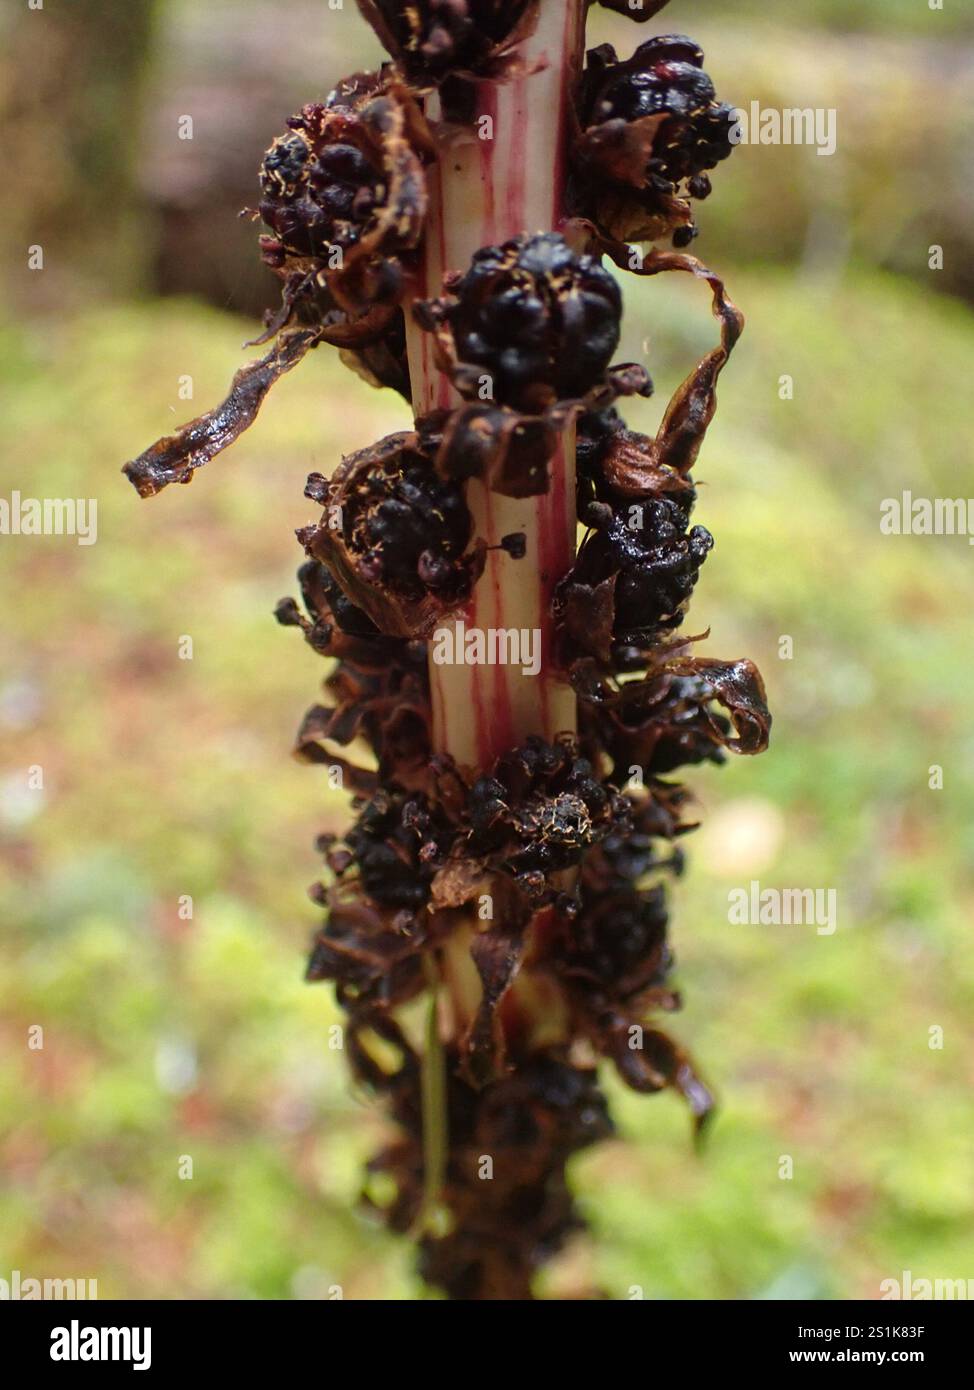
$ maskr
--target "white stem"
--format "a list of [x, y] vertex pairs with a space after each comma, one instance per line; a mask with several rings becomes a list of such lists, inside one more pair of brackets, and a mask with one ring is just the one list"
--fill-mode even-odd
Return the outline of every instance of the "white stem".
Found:
[[[470, 129], [439, 134], [438, 164], [430, 171], [430, 201], [424, 274], [417, 290], [419, 298], [439, 294], [444, 272], [465, 269], [474, 251], [521, 234], [557, 229], [563, 220], [570, 79], [581, 58], [584, 0], [543, 0], [538, 28], [519, 50], [529, 73], [506, 83], [478, 83], [475, 108], [478, 118]], [[480, 769], [533, 733], [549, 738], [576, 727], [575, 700], [569, 687], [551, 674], [553, 623], [550, 605], [554, 587], [573, 562], [576, 532], [573, 429], [566, 431], [550, 467], [550, 489], [540, 497], [518, 500], [488, 491], [478, 480], [466, 486], [476, 534], [495, 547], [504, 535], [522, 531], [527, 542], [524, 558], [515, 560], [502, 550], [489, 550], [486, 567], [462, 618], [467, 629], [526, 628], [541, 645], [541, 673], [524, 674], [519, 666], [430, 665], [434, 745], [468, 767]], [[416, 415], [452, 405], [458, 400], [446, 378], [434, 367], [430, 335], [418, 329], [407, 314], [407, 343]], [[427, 101], [427, 115], [435, 122], [440, 113], [436, 96]]]

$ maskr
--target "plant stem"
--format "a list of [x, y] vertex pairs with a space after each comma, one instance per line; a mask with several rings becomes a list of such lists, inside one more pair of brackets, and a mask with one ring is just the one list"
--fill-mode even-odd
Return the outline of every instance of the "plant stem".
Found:
[[[486, 568], [461, 616], [466, 629], [517, 628], [540, 634], [540, 672], [532, 677], [513, 665], [478, 666], [430, 664], [433, 748], [473, 771], [484, 771], [495, 758], [535, 733], [548, 739], [577, 727], [574, 692], [552, 674], [553, 622], [551, 603], [555, 584], [572, 565], [576, 547], [575, 446], [573, 423], [564, 433], [549, 466], [550, 487], [542, 496], [515, 500], [490, 491], [476, 478], [466, 485], [474, 533], [496, 548], [503, 537], [519, 531], [525, 536], [525, 555], [516, 561], [503, 548], [488, 549]], [[521, 234], [554, 229], [563, 221], [570, 85], [581, 64], [584, 39], [584, 0], [545, 0], [536, 32], [520, 47], [527, 74], [504, 84], [477, 83], [474, 110], [490, 120], [489, 139], [480, 138], [483, 120], [464, 130], [439, 128], [437, 164], [428, 171], [429, 204], [424, 265], [417, 287], [417, 298], [438, 295], [445, 272], [465, 269], [474, 251]], [[449, 1144], [443, 1051], [437, 1028], [435, 991], [424, 1063], [424, 1222], [430, 1219]], [[476, 923], [460, 922], [442, 947], [442, 979], [450, 997], [454, 1029], [468, 1025], [478, 1006], [482, 989], [469, 951]], [[456, 405], [459, 397], [434, 363], [431, 337], [414, 324], [407, 304], [407, 344], [415, 416]], [[440, 114], [438, 97], [428, 97], [425, 111], [434, 126]], [[428, 960], [427, 976], [438, 969]]]
[[434, 1226], [440, 1202], [446, 1170], [449, 1137], [447, 1107], [445, 1062], [439, 1022], [439, 976], [435, 959], [428, 952], [422, 960], [429, 993], [425, 1043], [421, 1064], [422, 1068], [421, 1080], [424, 1164], [422, 1205], [415, 1222], [415, 1234], [422, 1234]]
[[[505, 83], [476, 83], [475, 121], [471, 129], [440, 131], [438, 164], [429, 172], [430, 198], [425, 266], [418, 292], [422, 298], [439, 293], [444, 272], [465, 269], [474, 251], [518, 235], [557, 228], [563, 219], [570, 83], [581, 62], [584, 33], [582, 0], [544, 0], [536, 32], [520, 47], [527, 74]], [[523, 532], [526, 540], [526, 556], [517, 561], [500, 549], [489, 550], [486, 568], [462, 617], [466, 629], [515, 628], [540, 633], [541, 669], [537, 676], [525, 675], [519, 666], [430, 665], [434, 746], [468, 767], [483, 770], [495, 757], [535, 734], [548, 738], [576, 729], [575, 702], [570, 688], [552, 675], [552, 592], [557, 581], [573, 563], [576, 532], [573, 428], [566, 430], [550, 468], [550, 490], [536, 498], [514, 499], [490, 492], [476, 479], [466, 486], [476, 534], [495, 547], [508, 533]], [[431, 339], [406, 317], [415, 414], [456, 404], [453, 388], [434, 365]], [[435, 122], [440, 111], [434, 95], [427, 100], [427, 115]], [[480, 138], [482, 128], [493, 138]]]

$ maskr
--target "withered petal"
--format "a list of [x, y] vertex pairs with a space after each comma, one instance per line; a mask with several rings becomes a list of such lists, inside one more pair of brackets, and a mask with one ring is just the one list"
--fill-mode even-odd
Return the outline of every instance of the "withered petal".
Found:
[[176, 434], [162, 438], [122, 470], [143, 497], [153, 496], [172, 482], [189, 483], [194, 471], [230, 445], [252, 424], [269, 389], [279, 377], [294, 367], [323, 337], [322, 329], [294, 329], [283, 333], [266, 356], [239, 369], [234, 376], [228, 396], [220, 405], [181, 428]]
[[461, 1043], [461, 1053], [466, 1078], [480, 1088], [503, 1072], [505, 1057], [505, 1038], [498, 1011], [520, 967], [523, 958], [525, 930], [530, 912], [500, 912], [496, 921], [489, 924], [486, 930], [476, 931], [469, 948], [481, 982], [482, 996], [475, 1015]]
[[764, 751], [768, 745], [772, 721], [762, 677], [756, 665], [750, 659], [741, 659], [730, 663], [708, 658], [685, 657], [674, 660], [668, 668], [672, 673], [702, 676], [712, 688], [714, 698], [728, 710], [737, 738], [730, 738], [715, 724], [715, 732], [723, 746], [734, 752], [751, 755]]

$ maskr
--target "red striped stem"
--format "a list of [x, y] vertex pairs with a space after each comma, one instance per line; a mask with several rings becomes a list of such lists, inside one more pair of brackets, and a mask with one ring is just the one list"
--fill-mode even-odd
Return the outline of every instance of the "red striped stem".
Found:
[[[480, 82], [476, 85], [475, 122], [466, 129], [439, 130], [437, 164], [430, 172], [425, 264], [417, 296], [437, 295], [445, 272], [465, 269], [474, 251], [520, 234], [556, 229], [563, 223], [569, 89], [582, 58], [584, 6], [581, 0], [545, 0], [536, 31], [520, 48], [525, 74], [505, 83]], [[486, 568], [461, 619], [466, 629], [524, 629], [540, 633], [541, 667], [538, 675], [525, 674], [518, 665], [430, 665], [434, 746], [468, 767], [483, 769], [499, 754], [523, 742], [530, 733], [550, 738], [575, 729], [575, 701], [569, 687], [553, 676], [551, 600], [555, 584], [571, 566], [575, 550], [574, 428], [567, 430], [551, 463], [549, 491], [536, 498], [513, 499], [489, 491], [476, 479], [468, 483], [468, 500], [477, 534], [493, 546], [511, 532], [525, 533], [525, 558], [514, 559], [502, 549], [489, 550]], [[434, 366], [432, 338], [410, 322], [407, 331], [415, 414], [453, 405], [458, 400], [447, 378]], [[427, 114], [435, 123], [439, 114], [437, 97], [427, 99]]]

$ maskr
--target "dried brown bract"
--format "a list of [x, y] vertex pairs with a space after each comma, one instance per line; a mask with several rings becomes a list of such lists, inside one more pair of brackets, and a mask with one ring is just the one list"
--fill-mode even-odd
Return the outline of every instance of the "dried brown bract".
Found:
[[[646, 1023], [647, 1015], [679, 1009], [681, 1000], [666, 983], [673, 961], [667, 942], [667, 914], [663, 886], [641, 887], [636, 882], [646, 871], [644, 852], [634, 844], [628, 859], [618, 846], [612, 856], [600, 849], [587, 859], [580, 881], [580, 902], [576, 913], [562, 921], [552, 951], [578, 1029], [600, 1053], [613, 1060], [624, 1082], [641, 1093], [672, 1087], [683, 1093], [700, 1128], [712, 1111], [713, 1101], [686, 1053], [664, 1033]], [[636, 831], [631, 838], [638, 842], [649, 838]]]
[[219, 406], [183, 427], [173, 435], [162, 438], [137, 458], [124, 465], [123, 471], [143, 498], [152, 496], [173, 482], [190, 483], [194, 471], [235, 441], [254, 420], [269, 389], [280, 376], [292, 369], [322, 337], [318, 329], [295, 329], [282, 334], [266, 357], [239, 369], [234, 377], [229, 395]]
[[[294, 599], [281, 600], [275, 615], [283, 625], [300, 627], [313, 650], [336, 660], [323, 685], [329, 703], [316, 704], [306, 713], [297, 735], [295, 753], [303, 759], [341, 772], [341, 784], [356, 793], [370, 795], [393, 778], [408, 790], [420, 790], [428, 784], [430, 751], [429, 686], [425, 647], [420, 643], [383, 636], [364, 612], [349, 601], [324, 565], [311, 559], [299, 571], [303, 599], [310, 618], [303, 617]], [[363, 741], [376, 765], [360, 752]]]
[[711, 658], [690, 657], [678, 648], [675, 654], [665, 649], [643, 655], [643, 671], [638, 679], [621, 679], [600, 669], [594, 660], [580, 660], [573, 666], [572, 679], [579, 696], [583, 732], [608, 754], [618, 775], [629, 775], [630, 768], [639, 767], [646, 777], [662, 776], [680, 767], [707, 761], [721, 762], [723, 750], [754, 755], [767, 748], [772, 723], [762, 679], [755, 665], [746, 659], [728, 663]]
[[327, 918], [314, 939], [306, 973], [309, 982], [333, 981], [339, 1002], [355, 1009], [370, 1004], [385, 1009], [410, 1001], [425, 987], [421, 953], [431, 944], [427, 931], [429, 918], [375, 905], [360, 882], [312, 893], [313, 898], [327, 907]]
[[[557, 402], [537, 414], [527, 414], [507, 406], [470, 403], [448, 412], [435, 412], [418, 423], [419, 429], [439, 435], [435, 466], [442, 477], [462, 482], [476, 476], [491, 490], [511, 497], [527, 497], [545, 493], [549, 485], [549, 463], [558, 449], [566, 428], [573, 419], [610, 408], [608, 403], [624, 396], [651, 394], [652, 384], [646, 370], [635, 364], [622, 364], [607, 368], [602, 381], [581, 398]], [[469, 377], [466, 368], [457, 366], [455, 378], [462, 392]]]
[[[573, 1065], [561, 1050], [549, 1049], [519, 1055], [515, 1072], [481, 1091], [464, 1080], [456, 1052], [447, 1052], [447, 1114], [451, 1143], [442, 1198], [453, 1219], [449, 1233], [420, 1239], [420, 1272], [455, 1300], [530, 1299], [532, 1275], [582, 1224], [573, 1204], [565, 1168], [572, 1155], [614, 1132], [594, 1068]], [[380, 1207], [367, 1188], [366, 1200], [393, 1230], [404, 1232], [413, 1228], [422, 1207], [424, 1162], [419, 1059], [401, 1038], [402, 1065], [392, 1076], [378, 1075], [364, 1063], [377, 1090], [387, 1095], [399, 1136], [369, 1164], [370, 1172], [392, 1180], [395, 1196]], [[489, 1157], [490, 1171], [485, 1174], [484, 1157]]]

